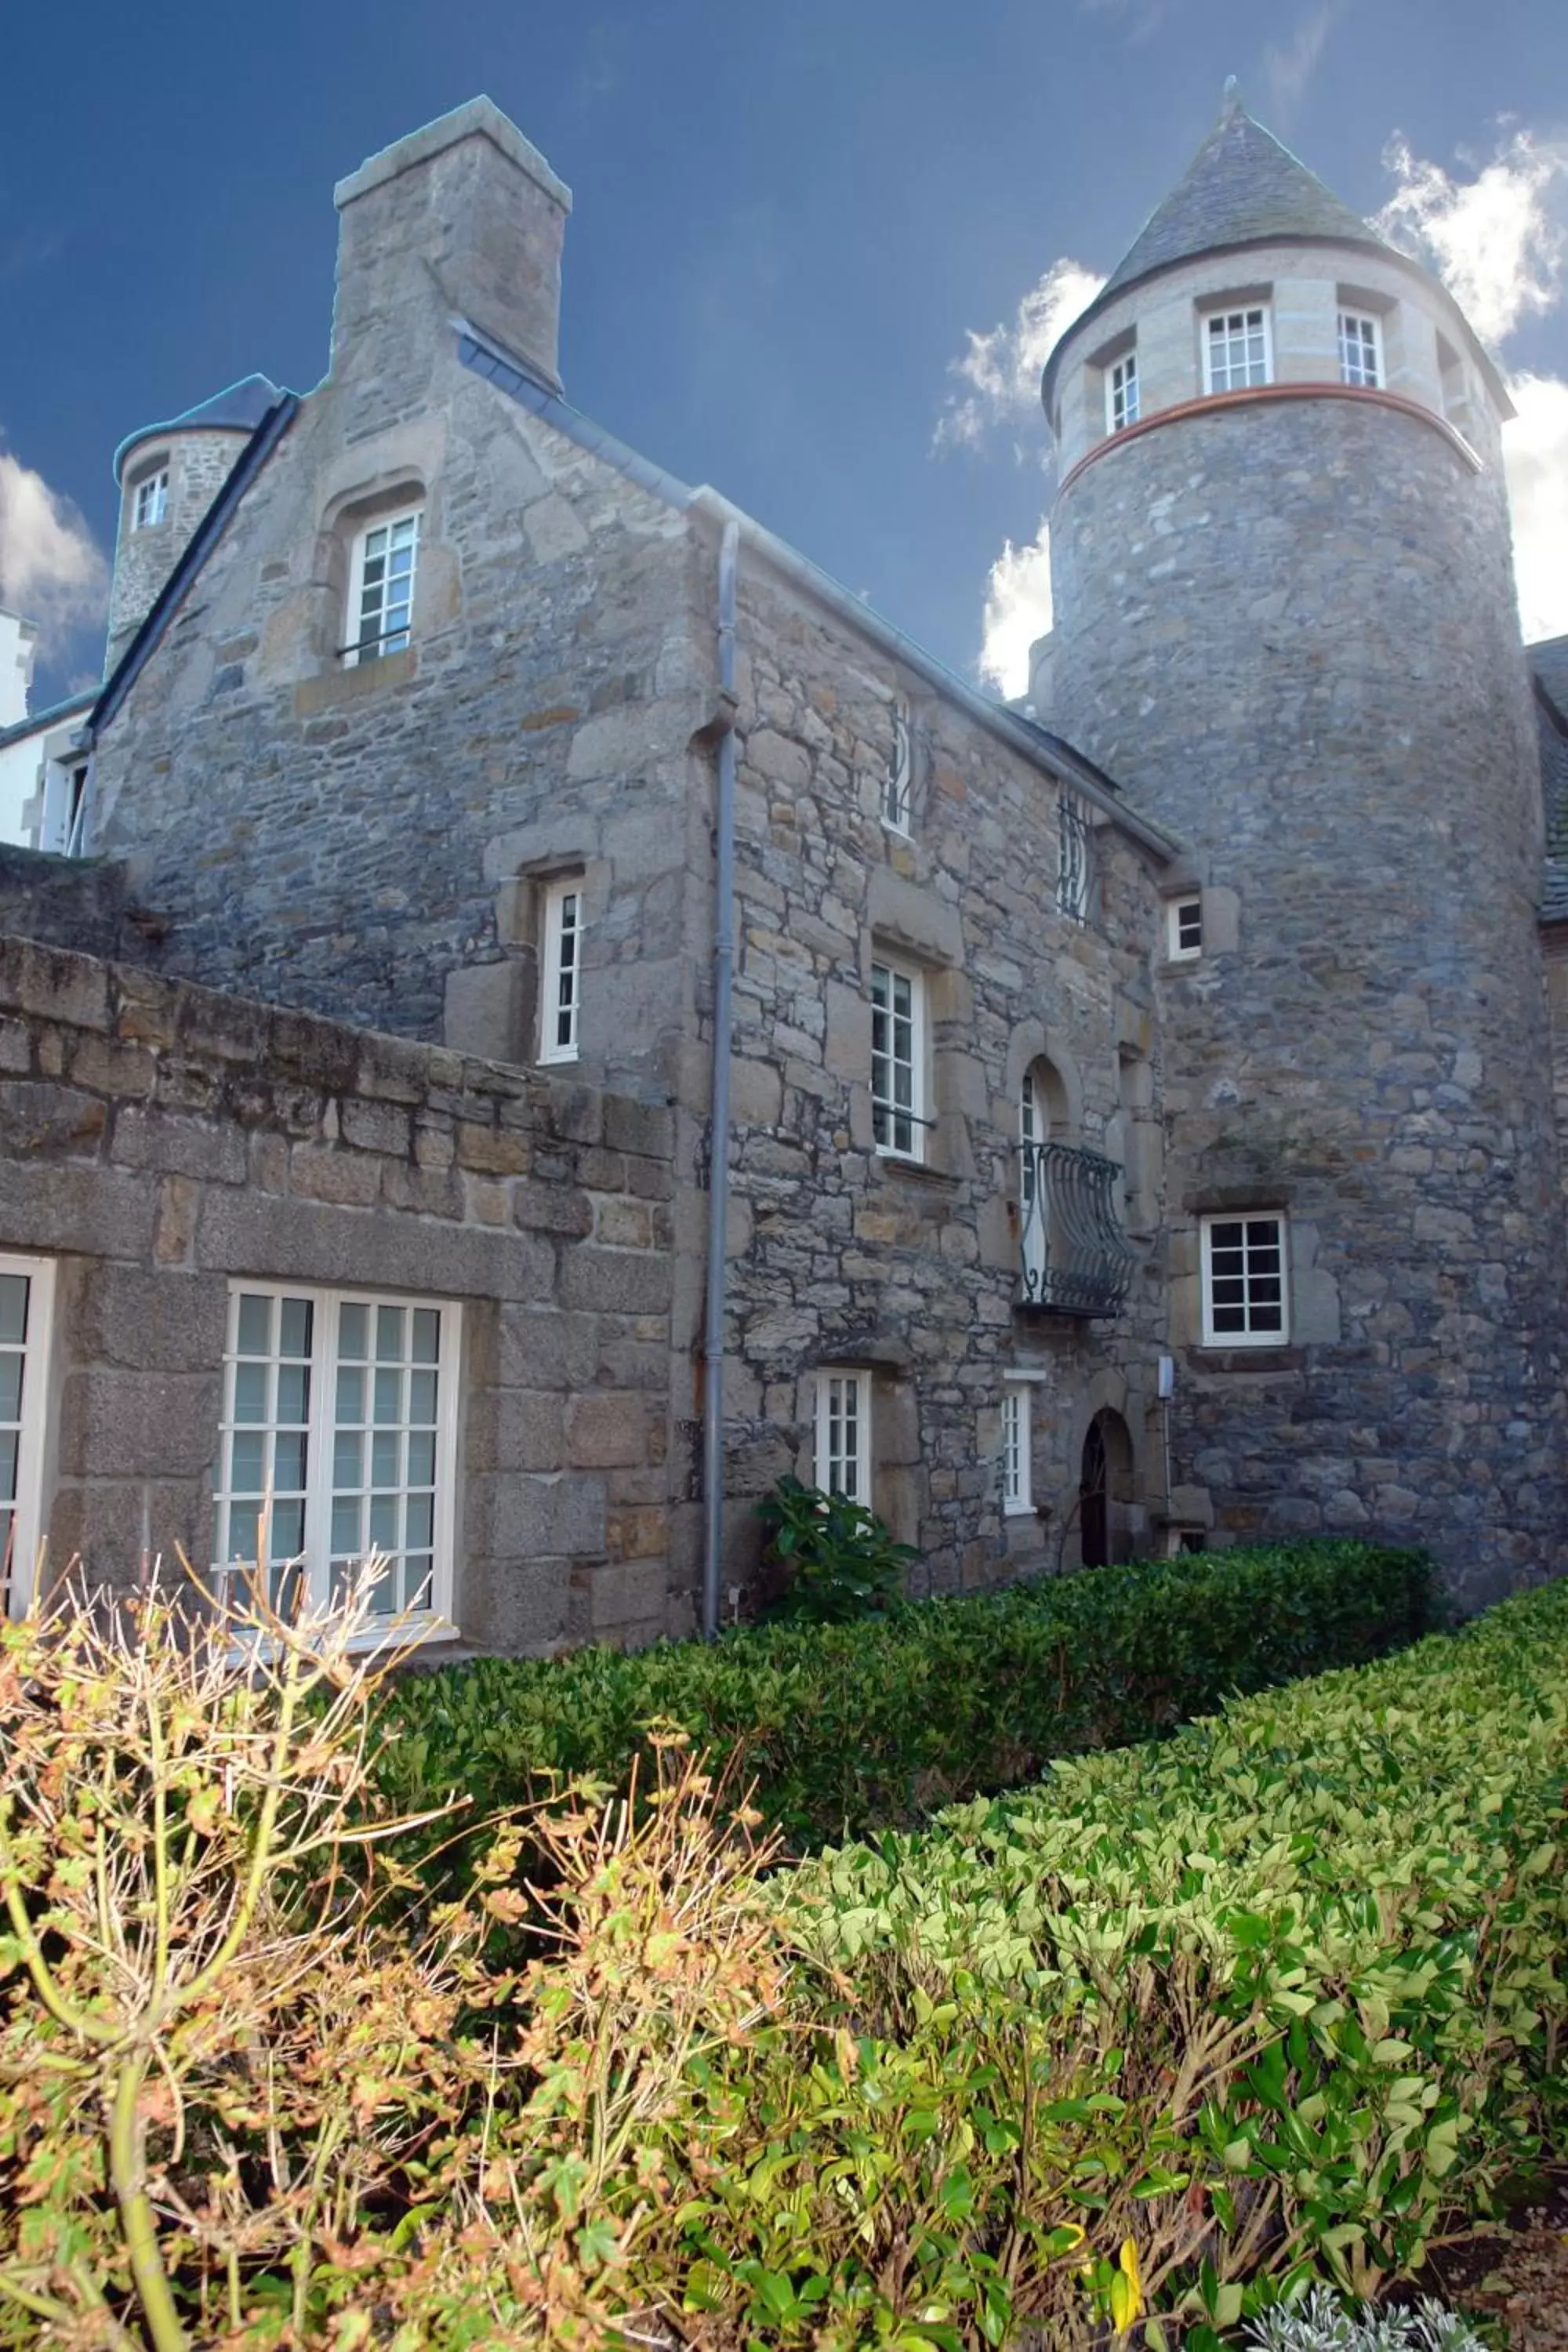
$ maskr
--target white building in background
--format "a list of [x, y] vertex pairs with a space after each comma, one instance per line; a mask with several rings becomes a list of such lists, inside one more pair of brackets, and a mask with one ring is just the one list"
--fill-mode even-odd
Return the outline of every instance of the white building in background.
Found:
[[39, 633], [37, 625], [0, 607], [0, 842], [63, 854], [79, 845], [79, 825], [88, 762], [74, 740], [98, 692], [96, 686], [34, 715], [28, 711], [28, 698]]

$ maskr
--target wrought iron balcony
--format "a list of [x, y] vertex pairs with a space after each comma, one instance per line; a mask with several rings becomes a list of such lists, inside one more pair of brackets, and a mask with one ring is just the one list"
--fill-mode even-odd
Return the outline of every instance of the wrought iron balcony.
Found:
[[1085, 1149], [1055, 1142], [1024, 1144], [1021, 1153], [1019, 1306], [1085, 1317], [1114, 1317], [1126, 1298], [1136, 1259], [1119, 1222], [1115, 1195], [1120, 1171], [1115, 1161]]

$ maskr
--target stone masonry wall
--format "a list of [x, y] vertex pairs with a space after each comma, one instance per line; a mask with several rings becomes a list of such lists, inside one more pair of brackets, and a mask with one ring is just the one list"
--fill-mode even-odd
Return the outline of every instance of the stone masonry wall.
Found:
[[[1192, 842], [1215, 924], [1208, 950], [1161, 974], [1171, 1153], [1173, 1336], [1182, 1348], [1173, 1427], [1178, 1476], [1205, 1486], [1230, 1536], [1340, 1530], [1426, 1540], [1475, 1601], [1559, 1562], [1568, 1502], [1562, 1474], [1563, 1236], [1534, 908], [1541, 856], [1538, 773], [1517, 636], [1501, 478], [1471, 472], [1438, 434], [1411, 418], [1342, 404], [1306, 402], [1185, 416], [1100, 457], [1065, 489], [1053, 520], [1055, 723], [1118, 775], [1138, 803]], [[1197, 1224], [1203, 1213], [1249, 1206], [1289, 1212], [1293, 1297], [1289, 1347], [1226, 1351], [1201, 1346]]]
[[[1160, 1062], [1147, 966], [1157, 908], [1147, 866], [1110, 824], [1096, 831], [1095, 919], [1080, 926], [1057, 910], [1057, 794], [1053, 780], [930, 691], [914, 690], [914, 807], [909, 840], [882, 825], [879, 796], [892, 746], [894, 699], [911, 687], [827, 614], [750, 562], [742, 572], [733, 1181], [727, 1402], [731, 1492], [741, 1504], [788, 1468], [811, 1478], [816, 1368], [837, 1361], [874, 1367], [874, 1503], [900, 1538], [919, 1545], [931, 1589], [957, 1589], [1077, 1560], [1079, 1460], [1090, 1415], [1108, 1405], [1127, 1421], [1137, 1458], [1119, 1503], [1123, 1542], [1146, 1547], [1161, 1501], [1158, 1447], [1146, 1444], [1165, 1308], [1159, 1225]], [[1090, 1324], [1017, 1311], [1018, 1087], [1030, 1060], [1048, 1051], [1077, 1101], [1075, 1140], [1127, 1160], [1144, 1265], [1121, 1318]], [[923, 1168], [877, 1158], [871, 1137], [869, 968], [874, 942], [923, 969], [931, 1016], [931, 1086], [937, 1124]], [[1018, 1370], [1034, 1373], [1034, 1494], [1046, 1517], [1003, 1520], [998, 1463], [1002, 1380]], [[749, 1566], [757, 1538], [743, 1508], [731, 1507], [729, 1538], [737, 1577]]]
[[671, 1121], [665, 1108], [195, 987], [26, 941], [0, 939], [0, 1249], [47, 1255], [58, 1267], [46, 1518], [56, 1564], [79, 1550], [98, 1577], [129, 1580], [149, 1553], [207, 1555], [231, 1277], [386, 1290], [460, 1302], [464, 1317], [456, 1612], [462, 1635], [486, 1648], [531, 1651], [581, 1638], [638, 1641], [686, 1622], [687, 1602], [668, 1596]]

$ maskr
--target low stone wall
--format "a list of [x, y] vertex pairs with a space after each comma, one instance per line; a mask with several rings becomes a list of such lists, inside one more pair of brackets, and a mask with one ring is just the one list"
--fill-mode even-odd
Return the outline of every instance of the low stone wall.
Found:
[[140, 961], [142, 946], [152, 944], [131, 919], [128, 872], [123, 863], [107, 859], [68, 858], [0, 843], [0, 937], [14, 935], [54, 943], [100, 957], [121, 957]]
[[129, 1581], [148, 1557], [179, 1546], [207, 1558], [231, 1276], [421, 1294], [463, 1306], [465, 1379], [458, 1459], [456, 1617], [467, 1640], [521, 1651], [583, 1638], [647, 1639], [672, 1622], [668, 1589], [671, 1145], [667, 1109], [159, 978], [26, 940], [0, 939], [0, 1249], [47, 1254], [58, 1265], [44, 1514], [55, 1564], [79, 1551], [97, 1577]]

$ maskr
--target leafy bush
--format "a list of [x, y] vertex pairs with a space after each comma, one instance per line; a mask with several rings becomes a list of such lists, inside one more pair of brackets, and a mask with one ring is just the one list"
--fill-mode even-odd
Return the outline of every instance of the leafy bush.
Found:
[[1436, 1608], [1433, 1570], [1423, 1554], [1330, 1542], [1224, 1553], [1055, 1577], [994, 1594], [910, 1602], [852, 1625], [773, 1625], [731, 1632], [713, 1643], [664, 1643], [631, 1654], [590, 1647], [558, 1660], [483, 1660], [406, 1679], [388, 1703], [374, 1774], [388, 1801], [415, 1810], [462, 1790], [482, 1810], [528, 1800], [557, 1775], [590, 1773], [618, 1781], [660, 1727], [679, 1727], [717, 1769], [734, 1768], [757, 1782], [757, 1805], [799, 1845], [918, 1819], [942, 1802], [1023, 1782], [1064, 1754], [1143, 1739], [1238, 1692], [1373, 1657], [1425, 1632]]
[[792, 1475], [785, 1475], [756, 1508], [767, 1530], [765, 1562], [784, 1574], [784, 1588], [768, 1613], [781, 1619], [835, 1624], [889, 1611], [901, 1595], [906, 1568], [919, 1556], [912, 1547], [893, 1542], [885, 1525], [868, 1507], [849, 1497], [806, 1486]]

